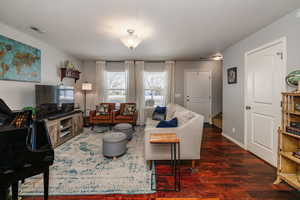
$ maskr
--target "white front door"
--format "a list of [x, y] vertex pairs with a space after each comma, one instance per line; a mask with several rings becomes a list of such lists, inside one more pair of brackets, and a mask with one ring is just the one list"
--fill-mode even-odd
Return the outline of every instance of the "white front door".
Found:
[[205, 122], [211, 122], [211, 77], [210, 72], [189, 71], [185, 71], [185, 95], [184, 99], [185, 107], [190, 110], [197, 113], [202, 114], [205, 118]]
[[281, 102], [281, 93], [284, 88], [284, 79], [285, 69], [283, 56], [285, 55], [284, 50], [284, 41], [280, 41], [274, 43], [250, 52], [246, 54], [246, 92], [246, 129], [247, 131], [246, 146], [248, 150], [276, 167], [277, 159], [278, 135], [277, 130], [280, 125], [281, 113], [280, 100]]

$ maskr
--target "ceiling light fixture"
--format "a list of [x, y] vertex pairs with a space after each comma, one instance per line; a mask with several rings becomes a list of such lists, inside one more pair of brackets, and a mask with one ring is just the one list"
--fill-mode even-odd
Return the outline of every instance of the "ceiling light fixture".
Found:
[[221, 53], [217, 53], [215, 54], [210, 57], [211, 59], [219, 61], [219, 60], [223, 60], [223, 55]]
[[135, 34], [134, 35], [134, 31], [133, 29], [129, 29], [127, 30], [128, 34], [128, 35], [122, 38], [121, 39], [122, 43], [127, 47], [130, 49], [134, 49], [135, 48], [141, 43], [142, 39], [140, 38]]

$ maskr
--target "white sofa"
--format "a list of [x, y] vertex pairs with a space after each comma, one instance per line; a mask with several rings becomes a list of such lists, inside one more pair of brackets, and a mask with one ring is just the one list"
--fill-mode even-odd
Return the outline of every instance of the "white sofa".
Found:
[[155, 121], [150, 118], [146, 119], [145, 136], [145, 157], [147, 161], [156, 160], [170, 160], [170, 145], [158, 144], [150, 144], [150, 134], [161, 133], [170, 133], [175, 132], [180, 139], [181, 157], [182, 160], [196, 160], [200, 159], [200, 152], [203, 132], [203, 128], [204, 118], [203, 116], [188, 110], [181, 106], [176, 104], [169, 104], [167, 107], [167, 121], [177, 116], [178, 122], [178, 127], [174, 128], [155, 128], [159, 121]]

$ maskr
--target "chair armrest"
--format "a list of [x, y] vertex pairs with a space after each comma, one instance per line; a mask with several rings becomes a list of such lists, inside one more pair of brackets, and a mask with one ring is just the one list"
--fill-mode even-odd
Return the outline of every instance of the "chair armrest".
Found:
[[92, 120], [96, 115], [96, 110], [93, 110], [89, 112], [89, 120]]
[[138, 111], [136, 111], [133, 115], [133, 120], [136, 121], [137, 121], [138, 115]]
[[120, 114], [120, 110], [114, 110], [116, 111], [112, 111], [113, 116], [121, 115]]

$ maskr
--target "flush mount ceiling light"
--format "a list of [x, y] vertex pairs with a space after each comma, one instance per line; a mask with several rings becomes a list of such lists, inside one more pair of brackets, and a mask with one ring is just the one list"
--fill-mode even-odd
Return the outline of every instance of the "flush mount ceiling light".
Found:
[[134, 49], [135, 48], [141, 43], [142, 39], [138, 37], [138, 36], [134, 34], [134, 30], [133, 29], [129, 29], [127, 30], [128, 34], [128, 35], [122, 38], [121, 39], [122, 43], [127, 47], [130, 49]]
[[210, 57], [211, 59], [219, 61], [219, 60], [223, 60], [223, 55], [220, 53], [215, 53], [217, 54], [213, 55]]

